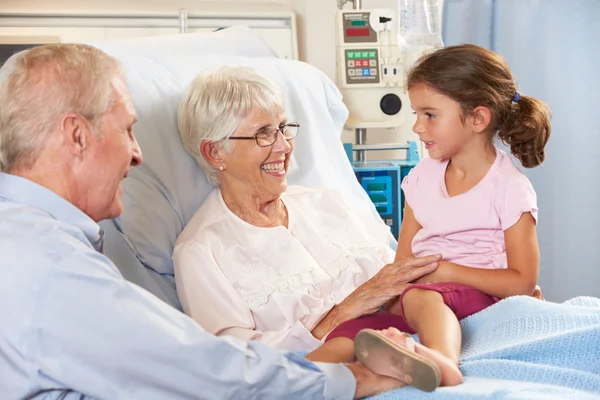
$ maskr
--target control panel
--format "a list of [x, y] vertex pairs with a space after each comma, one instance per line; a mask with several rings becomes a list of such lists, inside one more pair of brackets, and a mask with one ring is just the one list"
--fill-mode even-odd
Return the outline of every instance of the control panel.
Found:
[[391, 214], [393, 205], [392, 196], [393, 189], [392, 182], [392, 178], [389, 174], [384, 176], [363, 176], [361, 184], [364, 189], [375, 206], [378, 213], [383, 214]]
[[343, 39], [344, 43], [377, 43], [378, 39], [377, 33], [370, 24], [370, 12], [352, 11], [343, 14], [342, 26], [343, 32]]
[[402, 216], [402, 195], [400, 186], [401, 168], [397, 165], [390, 163], [370, 163], [372, 164], [354, 165], [355, 175], [363, 188], [373, 203], [378, 213], [384, 222], [390, 227], [390, 231], [397, 240]]
[[345, 50], [346, 70], [346, 83], [350, 84], [357, 83], [361, 84], [368, 83], [378, 83], [380, 82], [378, 49], [364, 49]]
[[405, 177], [420, 160], [416, 142], [409, 141], [404, 145], [394, 145], [394, 149], [406, 149], [406, 158], [402, 160], [374, 161], [354, 161], [353, 153], [357, 147], [369, 146], [373, 150], [383, 150], [389, 147], [385, 145], [370, 145], [354, 145], [350, 143], [344, 143], [344, 149], [352, 165], [355, 174], [360, 184], [369, 197], [383, 221], [389, 226], [392, 233], [397, 240], [403, 216], [404, 202], [404, 196], [401, 189], [401, 183]]

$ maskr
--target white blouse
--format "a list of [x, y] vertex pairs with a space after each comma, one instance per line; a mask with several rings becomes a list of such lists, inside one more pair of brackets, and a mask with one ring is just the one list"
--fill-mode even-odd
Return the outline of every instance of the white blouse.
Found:
[[260, 228], [245, 222], [227, 208], [218, 189], [211, 193], [178, 238], [175, 247], [173, 257], [178, 295], [184, 311], [210, 333], [218, 335], [232, 335], [245, 340], [258, 340], [277, 348], [296, 351], [310, 351], [320, 346], [322, 342], [311, 335], [311, 331], [326, 314], [360, 285], [377, 273], [384, 265], [393, 261], [394, 253], [389, 244], [389, 229], [383, 222], [370, 218], [361, 218], [352, 212], [341, 195], [333, 190], [290, 186], [281, 197], [288, 211], [288, 227]]

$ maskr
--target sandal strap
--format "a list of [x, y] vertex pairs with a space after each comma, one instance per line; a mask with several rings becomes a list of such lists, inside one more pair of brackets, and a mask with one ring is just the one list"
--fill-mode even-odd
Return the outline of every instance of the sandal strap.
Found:
[[409, 333], [404, 333], [406, 342], [406, 347], [409, 351], [414, 352], [415, 352], [415, 342], [412, 336], [413, 335], [407, 334]]

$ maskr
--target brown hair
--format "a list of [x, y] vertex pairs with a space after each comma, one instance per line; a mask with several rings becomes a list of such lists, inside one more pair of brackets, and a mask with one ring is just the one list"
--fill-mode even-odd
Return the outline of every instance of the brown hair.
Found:
[[424, 56], [415, 65], [408, 74], [407, 85], [409, 90], [417, 84], [426, 84], [429, 88], [450, 98], [459, 103], [463, 111], [463, 117], [479, 106], [487, 107], [491, 111], [490, 133], [497, 134], [504, 143], [510, 146], [511, 152], [527, 168], [532, 168], [542, 163], [545, 157], [544, 148], [549, 138], [551, 129], [549, 108], [543, 101], [518, 94], [512, 74], [505, 60], [496, 53], [475, 45], [465, 44], [446, 47]]

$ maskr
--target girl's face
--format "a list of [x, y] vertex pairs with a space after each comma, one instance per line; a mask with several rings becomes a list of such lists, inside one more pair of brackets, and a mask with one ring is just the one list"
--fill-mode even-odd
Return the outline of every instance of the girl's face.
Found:
[[417, 117], [413, 130], [424, 144], [431, 158], [438, 159], [448, 159], [458, 154], [476, 135], [469, 127], [468, 117], [464, 123], [461, 119], [461, 107], [457, 102], [446, 96], [432, 90], [425, 84], [420, 83], [413, 86], [409, 91], [409, 98], [413, 109]]

